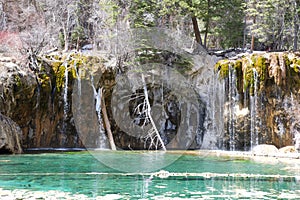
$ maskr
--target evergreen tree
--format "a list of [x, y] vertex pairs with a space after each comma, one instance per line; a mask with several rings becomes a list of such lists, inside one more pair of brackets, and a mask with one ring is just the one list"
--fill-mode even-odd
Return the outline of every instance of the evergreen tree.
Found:
[[[299, 24], [298, 15], [299, 11], [297, 7], [298, 7], [298, 1], [294, 0], [249, 0], [247, 3], [246, 15], [252, 19], [252, 23], [250, 26], [251, 33], [253, 37], [257, 38], [258, 42], [274, 50], [278, 50], [289, 49], [293, 46], [293, 40], [297, 42], [298, 28], [299, 30], [298, 22]], [[252, 43], [252, 47], [254, 44], [254, 39]]]

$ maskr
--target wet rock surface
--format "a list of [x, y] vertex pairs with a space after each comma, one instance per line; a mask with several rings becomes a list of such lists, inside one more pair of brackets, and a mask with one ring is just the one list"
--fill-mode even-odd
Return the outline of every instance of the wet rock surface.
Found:
[[22, 132], [19, 126], [9, 118], [4, 116], [5, 115], [0, 114], [0, 153], [22, 153], [21, 142]]
[[[299, 94], [300, 90], [299, 61], [297, 54], [282, 54], [254, 55], [247, 57], [239, 57], [234, 60], [220, 61], [216, 66], [216, 75], [208, 66], [217, 61], [213, 58], [200, 56], [194, 58], [194, 66], [189, 65], [186, 69], [182, 67], [178, 59], [167, 64], [179, 71], [181, 75], [178, 79], [170, 80], [168, 76], [162, 78], [171, 83], [169, 87], [158, 85], [148, 85], [148, 90], [155, 120], [163, 140], [170, 145], [171, 149], [175, 149], [181, 145], [180, 139], [184, 139], [191, 149], [210, 149], [247, 150], [258, 144], [272, 144], [278, 148], [293, 145], [293, 139], [299, 130], [300, 103]], [[116, 144], [121, 149], [144, 149], [149, 147], [141, 137], [127, 133], [116, 123], [116, 118], [122, 116], [138, 124], [143, 124], [143, 115], [134, 113], [135, 108], [140, 104], [143, 99], [130, 100], [125, 104], [112, 105], [113, 97], [117, 81], [116, 77], [124, 75], [130, 69], [125, 66], [115, 69], [107, 67], [100, 58], [75, 53], [66, 55], [57, 53], [53, 53], [45, 56], [40, 61], [40, 71], [33, 71], [9, 57], [0, 54], [0, 109], [2, 114], [10, 118], [19, 125], [22, 131], [21, 144], [22, 148], [57, 148], [62, 147], [71, 148], [78, 147], [99, 148], [99, 127], [105, 133], [97, 118], [95, 92], [102, 88], [109, 119]], [[185, 90], [186, 84], [181, 88], [176, 85], [189, 76], [194, 87], [190, 90]], [[194, 114], [188, 108], [183, 112], [184, 102], [188, 100], [194, 102]], [[142, 84], [128, 93], [131, 99], [142, 90]], [[196, 128], [196, 132], [185, 134], [189, 127]], [[188, 98], [191, 91], [196, 93], [193, 98]], [[123, 112], [114, 113], [114, 106]], [[157, 118], [161, 112], [164, 118]], [[229, 74], [237, 76], [229, 78]], [[233, 83], [237, 83], [232, 90]], [[256, 81], [254, 70], [257, 74]], [[233, 71], [229, 71], [231, 65]], [[137, 70], [136, 76], [140, 75]]]
[[[298, 127], [300, 123], [300, 112], [299, 108], [300, 102], [300, 58], [298, 53], [280, 52], [259, 52], [251, 54], [246, 54], [240, 57], [218, 61], [215, 68], [224, 82], [225, 92], [225, 126], [225, 134], [223, 142], [226, 149], [245, 150], [249, 150], [256, 145], [261, 144], [269, 144], [274, 145], [278, 148], [293, 145], [294, 143], [293, 139], [298, 131]], [[247, 110], [241, 118], [239, 114], [243, 110]]]

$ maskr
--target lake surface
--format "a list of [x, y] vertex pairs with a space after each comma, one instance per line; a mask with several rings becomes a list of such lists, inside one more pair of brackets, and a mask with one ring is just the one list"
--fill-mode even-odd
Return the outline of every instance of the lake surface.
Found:
[[[92, 198], [100, 197], [111, 197], [125, 199], [172, 199], [176, 198], [205, 199], [221, 198], [226, 199], [272, 199], [276, 198], [293, 199], [300, 197], [300, 173], [285, 170], [285, 165], [276, 164], [276, 165], [256, 163], [249, 160], [239, 160], [227, 158], [208, 157], [191, 155], [182, 155], [167, 153], [162, 154], [139, 152], [123, 152], [100, 151], [92, 153], [88, 151], [80, 152], [49, 153], [14, 155], [0, 155], [0, 187], [7, 190], [24, 189], [31, 191], [46, 191], [53, 190], [85, 195]], [[153, 164], [158, 165], [159, 161], [163, 169], [157, 169]], [[147, 170], [138, 170], [140, 166]], [[129, 169], [121, 171], [119, 169]]]

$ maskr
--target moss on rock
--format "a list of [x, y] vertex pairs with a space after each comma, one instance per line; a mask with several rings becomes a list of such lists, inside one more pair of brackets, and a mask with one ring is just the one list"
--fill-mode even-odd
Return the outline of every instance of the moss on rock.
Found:
[[230, 60], [226, 59], [218, 61], [215, 66], [215, 72], [219, 74], [220, 79], [226, 79], [229, 75], [229, 66], [233, 66], [234, 69], [237, 76], [237, 85], [240, 94], [241, 90], [241, 83], [243, 83], [243, 88], [244, 92], [249, 91], [250, 95], [253, 95], [254, 90], [255, 78], [254, 73], [257, 73], [257, 83], [258, 92], [260, 92], [266, 87], [266, 83], [270, 84], [274, 84], [279, 87], [288, 87], [285, 89], [292, 88], [298, 90], [300, 89], [300, 59], [297, 55], [288, 53], [276, 53], [254, 54], [244, 56], [235, 60]]

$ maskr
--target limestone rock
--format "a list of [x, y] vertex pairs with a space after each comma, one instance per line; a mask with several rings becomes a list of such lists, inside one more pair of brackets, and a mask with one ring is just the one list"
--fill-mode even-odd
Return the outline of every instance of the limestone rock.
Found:
[[279, 149], [279, 152], [282, 153], [295, 153], [296, 151], [294, 146], [285, 146], [287, 147], [283, 147]]
[[255, 155], [265, 156], [278, 154], [279, 152], [279, 150], [273, 145], [261, 144], [263, 145], [258, 145], [253, 148], [252, 153]]
[[1, 114], [0, 115], [0, 153], [21, 153], [22, 151], [22, 149], [20, 143], [20, 137], [22, 136], [22, 132], [19, 126], [9, 118]]

